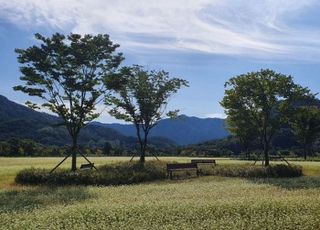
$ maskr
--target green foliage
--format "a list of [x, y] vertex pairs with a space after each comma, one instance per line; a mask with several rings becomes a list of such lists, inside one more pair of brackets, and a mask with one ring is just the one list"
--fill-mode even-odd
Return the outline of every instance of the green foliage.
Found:
[[[147, 161], [144, 165], [137, 163], [126, 162], [106, 165], [99, 167], [99, 171], [91, 170], [82, 170], [74, 172], [64, 169], [58, 170], [52, 173], [46, 169], [37, 169], [33, 168], [23, 170], [17, 173], [15, 180], [17, 184], [34, 185], [117, 185], [141, 183], [142, 182], [158, 180], [162, 180], [166, 178], [166, 166], [167, 162], [159, 161]], [[259, 178], [270, 178], [293, 177], [302, 176], [302, 168], [298, 166], [291, 166], [279, 164], [271, 165], [267, 167], [243, 164], [241, 165], [220, 165], [208, 167], [204, 165], [200, 165], [202, 175], [212, 175], [232, 177]]]
[[207, 171], [203, 172], [208, 175], [212, 175], [232, 177], [257, 178], [271, 178], [292, 177], [297, 177], [302, 176], [302, 167], [298, 166], [280, 164], [270, 165], [266, 167], [256, 165], [248, 164], [244, 164], [240, 165], [218, 165]]
[[111, 142], [106, 142], [103, 149], [103, 154], [106, 155], [111, 155], [111, 152], [113, 148], [111, 144], [109, 143]]
[[299, 142], [303, 147], [304, 151], [304, 158], [306, 159], [308, 151], [309, 152], [312, 145], [316, 140], [319, 136], [320, 132], [320, 109], [316, 106], [301, 106], [299, 107], [294, 109], [294, 113], [293, 111], [291, 118], [290, 116], [290, 125], [294, 134]]
[[50, 170], [33, 168], [20, 171], [15, 178], [16, 183], [22, 184], [39, 185], [43, 184], [50, 185], [114, 185], [131, 184], [162, 179], [166, 178], [166, 163], [157, 161], [149, 161], [143, 165], [139, 163], [133, 163], [127, 162], [108, 165], [99, 167], [99, 171], [91, 170], [82, 170], [74, 172], [72, 171], [63, 169], [50, 173]]
[[61, 147], [60, 148], [53, 146], [45, 146], [37, 143], [31, 140], [25, 139], [24, 139], [11, 138], [6, 141], [1, 141], [0, 144], [0, 156], [10, 156], [14, 157], [21, 156], [60, 156], [64, 153], [65, 149]]
[[[41, 106], [45, 107], [60, 116], [64, 121], [66, 126], [71, 129], [81, 127], [86, 123], [96, 118], [98, 114], [94, 110], [95, 105], [99, 97], [105, 93], [101, 83], [103, 78], [117, 67], [123, 58], [121, 54], [113, 54], [119, 45], [111, 43], [108, 35], [96, 35], [98, 36], [71, 34], [67, 37], [58, 33], [49, 38], [47, 38], [39, 34], [35, 35], [36, 39], [42, 44], [38, 46], [33, 46], [27, 49], [16, 49], [18, 55], [18, 61], [23, 65], [19, 68], [22, 74], [21, 80], [26, 84], [14, 87], [15, 90], [21, 91], [31, 96], [36, 96], [46, 101]], [[29, 101], [26, 103], [31, 106], [32, 102]]]
[[[18, 56], [18, 60], [22, 65], [20, 68], [22, 75], [20, 79], [25, 84], [14, 87], [15, 90], [20, 91], [31, 96], [39, 97], [44, 102], [41, 106], [46, 108], [55, 113], [62, 119], [62, 123], [67, 129], [73, 141], [73, 148], [76, 149], [79, 132], [83, 126], [99, 116], [95, 108], [96, 104], [100, 102], [100, 97], [106, 93], [106, 89], [103, 86], [102, 81], [105, 76], [109, 74], [117, 68], [123, 58], [121, 54], [114, 54], [115, 50], [120, 46], [111, 42], [108, 35], [99, 35], [95, 36], [87, 35], [71, 34], [66, 37], [61, 34], [57, 33], [48, 38], [36, 33], [35, 37], [40, 43], [40, 45], [35, 45], [26, 49], [16, 49]], [[76, 170], [76, 155], [73, 154], [72, 170]], [[40, 107], [28, 101], [26, 104], [32, 108]]]
[[165, 116], [174, 117], [178, 114], [178, 110], [166, 112], [166, 108], [168, 104], [170, 97], [178, 91], [181, 87], [189, 85], [187, 81], [177, 78], [170, 78], [169, 73], [164, 71], [150, 71], [144, 70], [142, 66], [136, 66], [130, 67], [123, 67], [118, 72], [107, 77], [105, 81], [106, 87], [112, 90], [112, 95], [106, 98], [105, 103], [112, 106], [112, 108], [109, 112], [111, 115], [118, 119], [133, 123], [135, 127], [140, 146], [140, 160], [143, 164], [148, 141], [147, 139], [150, 131]]
[[257, 137], [260, 135], [251, 120], [248, 119], [248, 115], [245, 110], [243, 113], [239, 113], [235, 114], [232, 116], [228, 116], [226, 120], [228, 131], [229, 129], [230, 133], [237, 137], [243, 148], [245, 152], [247, 158], [249, 158], [249, 156], [250, 146], [257, 141]]
[[[244, 74], [231, 78], [225, 85], [226, 88], [224, 97], [221, 104], [225, 109], [228, 118], [230, 130], [235, 135], [241, 138], [244, 136], [252, 136], [251, 131], [259, 139], [263, 145], [266, 165], [269, 165], [269, 154], [270, 143], [274, 135], [287, 120], [294, 102], [309, 93], [309, 90], [294, 83], [292, 77], [281, 74], [268, 69], [264, 70], [262, 69], [261, 71]], [[248, 129], [241, 129], [247, 124]], [[239, 132], [240, 129], [245, 135]]]

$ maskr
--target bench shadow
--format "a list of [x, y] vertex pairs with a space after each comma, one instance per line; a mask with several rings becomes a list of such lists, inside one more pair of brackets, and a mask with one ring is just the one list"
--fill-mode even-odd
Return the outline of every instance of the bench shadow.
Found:
[[301, 176], [303, 177], [291, 178], [270, 178], [256, 179], [258, 178], [252, 179], [247, 179], [250, 181], [257, 184], [268, 184], [274, 186], [283, 188], [291, 190], [306, 189], [316, 189], [320, 188], [320, 177], [318, 176], [312, 176], [314, 177], [308, 176]]
[[89, 193], [87, 187], [54, 187], [41, 186], [37, 187], [28, 187], [24, 189], [20, 190], [0, 191], [0, 212], [6, 211], [7, 212], [12, 212], [26, 210], [31, 210], [48, 206], [53, 205], [62, 205], [71, 204], [84, 201], [88, 199], [93, 198], [93, 195]]

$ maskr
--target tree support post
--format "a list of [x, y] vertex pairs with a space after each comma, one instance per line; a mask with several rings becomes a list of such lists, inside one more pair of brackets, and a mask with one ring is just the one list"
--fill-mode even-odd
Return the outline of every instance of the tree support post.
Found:
[[152, 152], [150, 153], [159, 161], [160, 161], [156, 155]]
[[66, 159], [70, 157], [71, 153], [69, 153], [63, 160], [50, 171], [50, 173], [54, 172]]

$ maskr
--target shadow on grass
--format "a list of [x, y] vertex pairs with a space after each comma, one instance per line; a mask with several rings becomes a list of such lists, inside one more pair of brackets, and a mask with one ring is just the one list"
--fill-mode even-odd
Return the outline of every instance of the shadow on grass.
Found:
[[43, 187], [42, 186], [38, 187], [29, 188], [22, 190], [0, 191], [0, 212], [6, 211], [7, 212], [13, 212], [23, 210], [31, 210], [48, 206], [53, 205], [63, 205], [81, 202], [93, 197], [93, 195], [89, 193], [87, 187], [68, 187], [70, 186], [62, 187]]
[[303, 177], [289, 178], [276, 178], [252, 179], [247, 179], [250, 181], [254, 183], [261, 184], [267, 184], [287, 189], [315, 189], [320, 188], [320, 177], [318, 176], [310, 177], [312, 176], [301, 176]]

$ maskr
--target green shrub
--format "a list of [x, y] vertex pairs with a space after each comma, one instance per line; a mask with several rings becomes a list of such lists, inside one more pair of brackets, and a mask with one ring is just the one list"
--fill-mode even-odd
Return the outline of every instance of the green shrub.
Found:
[[15, 178], [16, 183], [23, 184], [37, 185], [41, 184], [52, 185], [116, 185], [131, 184], [162, 179], [165, 179], [166, 175], [166, 162], [152, 161], [147, 161], [144, 166], [138, 163], [120, 163], [102, 166], [98, 168], [100, 171], [92, 170], [87, 170], [72, 172], [70, 170], [60, 169], [52, 173], [48, 170], [44, 169], [37, 169], [33, 168], [20, 171]]
[[291, 177], [297, 177], [302, 176], [302, 168], [299, 166], [287, 165], [281, 164], [271, 165], [266, 167], [262, 166], [245, 164], [239, 165], [218, 165], [209, 170], [203, 170], [203, 175], [214, 175], [232, 177], [258, 178], [270, 178]]
[[[167, 162], [153, 161], [147, 161], [144, 166], [138, 163], [125, 162], [114, 164], [110, 164], [99, 167], [99, 171], [93, 170], [88, 170], [72, 172], [70, 170], [60, 169], [52, 173], [46, 169], [38, 169], [32, 168], [23, 170], [18, 173], [15, 179], [16, 183], [32, 185], [39, 185], [43, 184], [48, 185], [116, 185], [133, 184], [150, 181], [166, 179], [166, 166]], [[259, 178], [297, 177], [302, 175], [302, 168], [298, 166], [290, 166], [281, 164], [271, 165], [267, 167], [247, 164], [241, 164], [239, 165], [219, 165], [211, 167], [200, 167], [202, 175], [212, 175], [232, 177]]]

